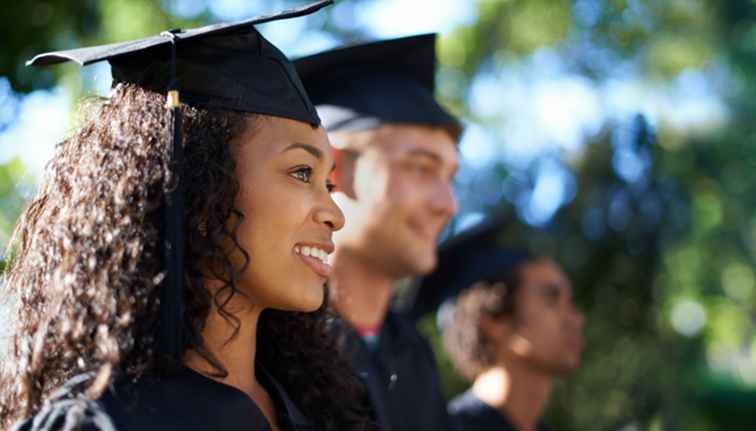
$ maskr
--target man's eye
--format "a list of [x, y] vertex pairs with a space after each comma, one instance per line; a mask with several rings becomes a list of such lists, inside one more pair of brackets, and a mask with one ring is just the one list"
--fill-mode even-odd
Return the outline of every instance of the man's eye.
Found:
[[301, 167], [291, 172], [291, 175], [298, 180], [306, 183], [310, 183], [312, 174], [312, 168], [308, 167]]
[[410, 170], [419, 175], [430, 175], [434, 173], [434, 167], [428, 163], [416, 162], [409, 164]]

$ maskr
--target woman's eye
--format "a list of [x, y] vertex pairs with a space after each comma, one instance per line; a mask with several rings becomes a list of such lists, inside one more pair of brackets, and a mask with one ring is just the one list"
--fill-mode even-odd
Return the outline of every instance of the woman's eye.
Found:
[[551, 306], [556, 305], [558, 304], [560, 300], [560, 296], [561, 296], [559, 291], [554, 289], [550, 289], [545, 292], [546, 303]]
[[334, 192], [335, 188], [336, 190], [336, 185], [332, 182], [331, 181], [327, 181], [326, 184], [326, 188], [330, 194], [331, 193]]
[[298, 180], [306, 183], [310, 183], [312, 174], [312, 168], [308, 167], [301, 167], [292, 172], [291, 175]]

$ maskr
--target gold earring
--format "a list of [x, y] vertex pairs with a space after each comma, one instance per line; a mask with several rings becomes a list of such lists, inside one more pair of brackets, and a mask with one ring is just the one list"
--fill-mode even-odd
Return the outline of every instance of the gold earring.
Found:
[[201, 236], [203, 236], [203, 237], [207, 236], [207, 220], [202, 220], [199, 224], [197, 228]]

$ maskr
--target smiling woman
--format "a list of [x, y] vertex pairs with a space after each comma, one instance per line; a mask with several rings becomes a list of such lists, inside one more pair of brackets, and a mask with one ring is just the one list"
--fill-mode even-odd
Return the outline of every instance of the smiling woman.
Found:
[[[3, 294], [16, 295], [14, 348], [0, 382], [0, 427], [7, 429], [14, 421], [21, 430], [95, 429], [108, 430], [194, 429], [329, 430], [370, 429], [364, 394], [358, 381], [337, 353], [329, 332], [326, 308], [327, 255], [334, 251], [330, 236], [344, 225], [343, 215], [331, 198], [329, 176], [334, 164], [329, 141], [289, 61], [250, 26], [216, 35], [218, 27], [180, 32], [177, 48], [170, 65], [156, 49], [122, 52], [112, 61], [115, 84], [111, 96], [92, 107], [89, 119], [56, 149], [40, 188], [16, 228]], [[187, 100], [167, 116], [162, 84], [149, 71], [175, 68]], [[241, 98], [226, 98], [227, 83], [207, 84], [203, 71], [215, 69], [244, 76], [234, 83]], [[182, 220], [183, 259], [178, 260], [169, 227]], [[177, 326], [178, 357], [168, 355], [161, 340]], [[83, 55], [81, 50], [40, 56], [33, 61], [46, 62]], [[183, 143], [184, 159], [177, 167], [175, 145]], [[176, 321], [165, 320], [174, 304], [179, 311]], [[171, 212], [178, 198], [186, 200], [183, 211]], [[169, 295], [175, 285], [183, 286], [179, 297]], [[151, 38], [135, 44], [140, 46], [161, 40]], [[257, 89], [270, 85], [276, 94]], [[109, 55], [122, 48], [108, 46]]]
[[[240, 277], [240, 282], [254, 287], [254, 292], [249, 292], [259, 304], [278, 309], [312, 311], [320, 307], [324, 300], [323, 286], [328, 276], [328, 264], [314, 257], [332, 253], [333, 249], [331, 234], [344, 225], [343, 215], [331, 198], [329, 176], [334, 162], [325, 130], [298, 121], [272, 117], [260, 117], [255, 127], [247, 129], [237, 140], [237, 177], [241, 186], [236, 205], [242, 213], [254, 215], [240, 224], [237, 234], [242, 248], [248, 251], [254, 262]], [[233, 256], [237, 266], [242, 265], [244, 256], [237, 253]], [[290, 286], [287, 290], [280, 286]]]

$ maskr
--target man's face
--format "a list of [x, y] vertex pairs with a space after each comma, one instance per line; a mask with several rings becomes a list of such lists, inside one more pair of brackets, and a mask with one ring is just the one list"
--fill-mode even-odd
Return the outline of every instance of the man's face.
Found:
[[556, 264], [549, 260], [540, 260], [526, 265], [521, 269], [521, 285], [517, 292], [515, 312], [514, 316], [507, 318], [506, 342], [502, 344], [502, 355], [550, 375], [560, 375], [579, 367], [584, 342], [583, 337], [584, 316], [572, 304], [572, 292], [569, 280]]
[[448, 221], [457, 212], [457, 203], [453, 194], [452, 181], [458, 167], [458, 156], [455, 143], [443, 129], [408, 125], [391, 125], [370, 131], [368, 142], [355, 151], [345, 149], [341, 154], [341, 172], [336, 178], [337, 193], [333, 196], [345, 213], [347, 223], [344, 230], [335, 237], [338, 250], [346, 251], [376, 267], [384, 269], [389, 277], [398, 278], [430, 272], [436, 266], [436, 243], [440, 233]]

